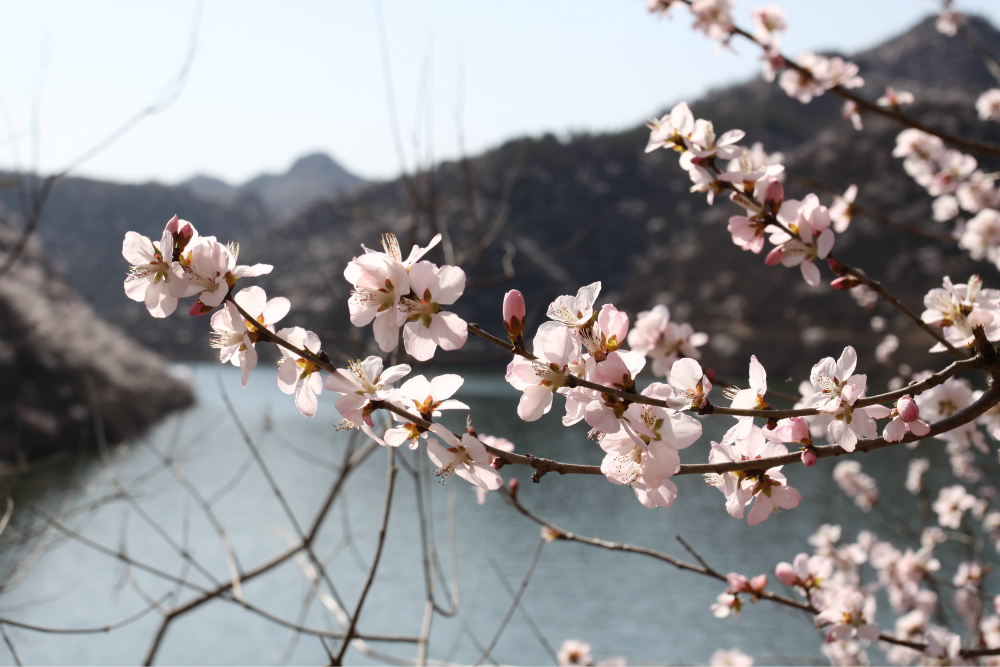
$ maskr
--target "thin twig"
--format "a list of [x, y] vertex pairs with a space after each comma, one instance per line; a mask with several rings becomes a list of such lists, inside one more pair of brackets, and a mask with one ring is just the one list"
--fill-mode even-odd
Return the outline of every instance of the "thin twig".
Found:
[[474, 667], [481, 665], [492, 652], [503, 633], [518, 606], [523, 595], [532, 577], [533, 573], [540, 558], [546, 543], [546, 539], [540, 538], [534, 555], [527, 572], [502, 621], [492, 639], [474, 664]]
[[378, 537], [377, 545], [373, 560], [354, 611], [344, 635], [344, 639], [333, 665], [343, 665], [343, 658], [355, 635], [357, 625], [364, 603], [374, 581], [378, 568], [386, 537], [396, 477], [398, 469], [394, 463], [394, 448], [387, 446], [387, 477], [384, 507]]

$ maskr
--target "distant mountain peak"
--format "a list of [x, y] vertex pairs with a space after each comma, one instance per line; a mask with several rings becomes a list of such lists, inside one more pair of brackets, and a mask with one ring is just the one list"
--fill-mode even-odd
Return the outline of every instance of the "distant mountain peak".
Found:
[[240, 186], [233, 186], [220, 179], [204, 175], [197, 175], [179, 184], [201, 198], [224, 203], [230, 203], [243, 194], [252, 194], [260, 199], [277, 220], [284, 220], [315, 203], [338, 195], [367, 181], [349, 172], [329, 155], [322, 152], [314, 152], [298, 158], [286, 172], [277, 174], [265, 173], [251, 179]]

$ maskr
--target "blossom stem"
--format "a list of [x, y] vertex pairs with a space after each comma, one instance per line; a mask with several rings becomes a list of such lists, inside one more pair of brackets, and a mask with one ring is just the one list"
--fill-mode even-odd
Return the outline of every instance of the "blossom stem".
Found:
[[902, 313], [919, 327], [947, 348], [950, 353], [959, 357], [967, 358], [971, 355], [964, 350], [960, 350], [950, 343], [939, 330], [926, 323], [917, 315], [903, 304], [890, 293], [878, 282], [868, 277], [853, 267], [835, 259], [831, 253], [829, 259], [836, 261], [842, 272], [850, 275], [857, 279], [863, 284], [874, 291], [884, 300]]

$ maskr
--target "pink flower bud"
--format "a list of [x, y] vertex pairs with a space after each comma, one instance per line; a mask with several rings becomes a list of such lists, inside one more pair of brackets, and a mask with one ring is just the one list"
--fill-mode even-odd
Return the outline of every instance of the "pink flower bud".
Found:
[[917, 420], [919, 417], [919, 408], [911, 396], [904, 396], [898, 400], [896, 404], [899, 416], [906, 422], [911, 422]]
[[750, 580], [750, 587], [754, 593], [759, 593], [763, 592], [766, 587], [768, 578], [766, 574], [762, 574], [755, 577]]
[[842, 275], [843, 271], [842, 267], [838, 261], [831, 257], [828, 257], [827, 259], [830, 269], [838, 275]]
[[180, 220], [176, 215], [166, 224], [166, 230], [171, 232], [174, 238], [174, 254], [179, 255], [186, 247], [189, 241], [194, 237], [195, 233], [193, 225], [188, 221]]
[[860, 281], [856, 278], [852, 276], [842, 276], [831, 281], [831, 286], [835, 289], [847, 291], [859, 285]]
[[783, 184], [776, 180], [769, 184], [765, 194], [765, 205], [774, 210], [780, 209], [784, 197]]
[[511, 496], [516, 496], [519, 489], [519, 481], [515, 478], [511, 478], [508, 484], [508, 489]]
[[525, 316], [525, 303], [522, 294], [517, 290], [512, 290], [506, 293], [503, 303], [503, 315], [504, 323], [512, 343], [517, 344], [515, 340], [521, 338], [523, 335]]
[[786, 585], [791, 586], [797, 585], [799, 582], [799, 578], [791, 564], [787, 562], [780, 562], [775, 569], [775, 573], [779, 580]]
[[726, 578], [729, 585], [729, 591], [734, 594], [745, 591], [750, 591], [749, 586], [750, 584], [748, 578], [738, 573], [732, 572], [726, 575]]
[[207, 314], [213, 311], [215, 309], [213, 307], [209, 307], [202, 303], [200, 299], [195, 301], [190, 310], [189, 314], [193, 316], [197, 316]]
[[814, 449], [808, 448], [804, 450], [803, 449], [801, 458], [804, 466], [810, 467], [814, 465], [817, 460], [817, 456]]

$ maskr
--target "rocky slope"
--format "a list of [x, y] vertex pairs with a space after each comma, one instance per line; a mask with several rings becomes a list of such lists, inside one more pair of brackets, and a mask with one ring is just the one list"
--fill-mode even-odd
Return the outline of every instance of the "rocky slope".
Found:
[[[187, 381], [171, 374], [164, 359], [132, 341], [117, 328], [102, 321], [48, 262], [37, 242], [32, 242], [9, 273], [0, 282], [0, 462], [21, 463], [60, 451], [93, 448], [95, 444], [117, 442], [138, 434], [170, 411], [189, 405], [193, 398]], [[4, 258], [20, 235], [13, 226], [0, 223], [0, 259]]]

